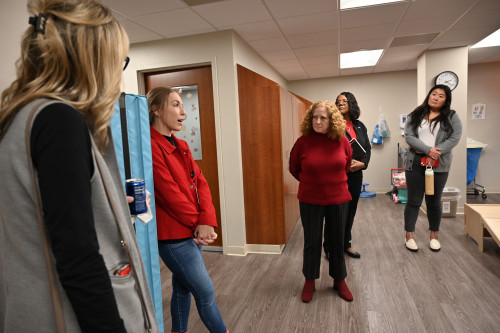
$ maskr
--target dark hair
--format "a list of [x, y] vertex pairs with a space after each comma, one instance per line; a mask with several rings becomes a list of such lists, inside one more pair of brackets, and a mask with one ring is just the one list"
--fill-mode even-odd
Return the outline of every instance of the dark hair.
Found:
[[[433, 119], [432, 118], [430, 126], [432, 132], [439, 121], [441, 123], [440, 127], [449, 135], [451, 135], [453, 131], [450, 120], [450, 115], [454, 115], [455, 111], [451, 110], [451, 102], [452, 98], [451, 91], [449, 87], [445, 85], [438, 84], [431, 88], [422, 104], [417, 107], [414, 111], [409, 114], [410, 120], [409, 124], [414, 132], [416, 132], [418, 127], [421, 123], [424, 118], [430, 114], [430, 108], [428, 102], [430, 95], [437, 89], [442, 89], [445, 93], [446, 97], [444, 105], [440, 108], [440, 115]], [[434, 126], [431, 125], [434, 121]]]
[[360, 109], [358, 105], [357, 101], [355, 97], [352, 93], [348, 92], [342, 92], [337, 96], [337, 100], [340, 95], [344, 95], [347, 99], [349, 108], [349, 113], [351, 120], [356, 120], [359, 118], [360, 114]]

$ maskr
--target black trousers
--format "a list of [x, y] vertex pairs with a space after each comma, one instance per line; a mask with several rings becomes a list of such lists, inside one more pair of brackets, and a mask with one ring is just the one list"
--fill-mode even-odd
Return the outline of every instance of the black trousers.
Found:
[[348, 202], [336, 205], [313, 205], [302, 202], [299, 202], [301, 219], [304, 232], [303, 271], [303, 273], [306, 279], [318, 279], [320, 275], [321, 249], [322, 236], [323, 232], [323, 220], [325, 220], [325, 225], [328, 225], [328, 235], [330, 242], [330, 248], [329, 275], [335, 280], [344, 280], [347, 275], [345, 266], [344, 245], [345, 222], [347, 217], [349, 205]]
[[425, 195], [425, 167], [420, 165], [420, 156], [416, 154], [411, 171], [406, 170], [405, 173], [407, 185], [407, 190], [408, 198], [404, 213], [405, 231], [410, 232], [414, 232], [417, 219], [424, 195], [427, 209], [427, 216], [429, 224], [429, 230], [434, 231], [439, 231], [442, 214], [441, 199], [442, 193], [448, 177], [449, 172], [434, 172], [434, 195]]
[[[363, 179], [363, 174], [361, 170], [356, 172], [347, 174], [348, 177], [347, 182], [349, 191], [351, 195], [352, 199], [349, 203], [349, 208], [346, 223], [344, 241], [344, 251], [351, 247], [352, 233], [351, 234], [354, 219], [356, 214], [358, 202], [361, 194]], [[328, 225], [325, 224], [323, 247], [326, 254], [329, 252]]]

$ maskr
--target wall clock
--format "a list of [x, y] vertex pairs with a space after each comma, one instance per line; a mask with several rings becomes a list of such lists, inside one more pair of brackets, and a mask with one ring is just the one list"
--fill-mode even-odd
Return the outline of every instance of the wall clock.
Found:
[[447, 85], [451, 90], [454, 90], [457, 86], [459, 81], [458, 76], [457, 74], [451, 71], [445, 71], [436, 76], [435, 83], [436, 85], [439, 84]]

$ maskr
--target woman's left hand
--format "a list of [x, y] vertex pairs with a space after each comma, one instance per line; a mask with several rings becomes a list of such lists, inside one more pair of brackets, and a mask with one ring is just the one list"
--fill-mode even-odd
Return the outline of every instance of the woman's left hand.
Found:
[[365, 164], [364, 163], [353, 159], [351, 163], [351, 165], [349, 171], [351, 172], [355, 172], [364, 168], [365, 166]]
[[213, 226], [205, 225], [198, 225], [195, 230], [194, 235], [194, 242], [198, 245], [207, 245], [214, 242], [217, 238], [217, 233], [215, 233], [214, 228]]

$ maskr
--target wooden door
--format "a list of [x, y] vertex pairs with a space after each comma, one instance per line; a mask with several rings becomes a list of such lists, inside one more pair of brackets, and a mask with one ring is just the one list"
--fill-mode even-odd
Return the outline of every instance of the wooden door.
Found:
[[197, 85], [198, 89], [201, 140], [202, 146], [202, 160], [195, 160], [208, 182], [210, 188], [215, 209], [219, 228], [216, 231], [219, 237], [211, 246], [222, 246], [221, 218], [220, 209], [220, 200], [218, 176], [217, 154], [216, 143], [212, 77], [211, 66], [204, 66], [201, 67], [154, 72], [145, 74], [145, 90], [147, 94], [151, 89], [162, 86], [165, 87], [180, 86]]

